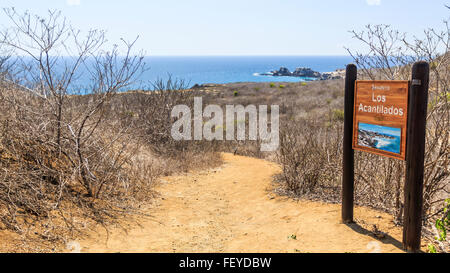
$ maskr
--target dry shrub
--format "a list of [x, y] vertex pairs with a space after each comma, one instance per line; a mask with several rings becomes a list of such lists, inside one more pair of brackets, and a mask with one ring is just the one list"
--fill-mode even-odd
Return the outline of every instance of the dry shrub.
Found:
[[[220, 155], [214, 152], [214, 143], [196, 142], [174, 142], [170, 134], [171, 110], [174, 105], [189, 103], [194, 93], [189, 91], [181, 91], [185, 83], [177, 81], [156, 82], [152, 91], [142, 92], [117, 93], [130, 87], [144, 69], [142, 52], [132, 55], [133, 43], [123, 42], [124, 51], [116, 45], [109, 51], [102, 50], [106, 40], [102, 31], [92, 30], [83, 39], [80, 33], [67, 24], [58, 12], [49, 11], [48, 18], [44, 19], [27, 13], [20, 15], [13, 9], [5, 9], [6, 14], [15, 27], [0, 32], [0, 49], [10, 49], [12, 58], [0, 59], [0, 229], [9, 229], [21, 234], [25, 240], [36, 239], [33, 244], [44, 242], [44, 251], [81, 233], [92, 224], [99, 223], [106, 227], [120, 217], [137, 212], [138, 206], [153, 196], [152, 184], [159, 176], [221, 164]], [[75, 83], [85, 73], [91, 77], [90, 85], [82, 88]], [[73, 48], [64, 47], [66, 43], [73, 44]]]
[[[103, 31], [90, 31], [84, 39], [79, 32], [68, 25], [59, 13], [51, 11], [45, 19], [25, 13], [21, 15], [13, 9], [5, 9], [5, 13], [15, 27], [1, 31], [0, 45], [3, 50], [10, 50], [12, 58], [1, 63], [0, 95], [0, 229], [10, 229], [28, 238], [42, 239], [49, 244], [62, 242], [77, 235], [94, 221], [105, 225], [130, 212], [142, 201], [151, 196], [151, 183], [157, 174], [147, 163], [137, 160], [136, 153], [141, 145], [130, 133], [129, 117], [120, 116], [111, 111], [111, 102], [117, 92], [127, 87], [135, 80], [143, 66], [141, 53], [134, 56], [131, 52], [134, 43], [124, 43], [125, 52], [115, 45], [110, 51], [103, 50], [105, 40]], [[85, 96], [75, 95], [77, 89], [76, 80], [88, 70], [93, 83], [85, 88], [90, 94]], [[65, 43], [74, 43], [72, 50], [64, 46]], [[64, 53], [73, 57], [63, 57]]]
[[[450, 156], [450, 145], [449, 141], [450, 135], [450, 102], [449, 98], [450, 70], [450, 34], [448, 22], [444, 21], [443, 30], [428, 29], [424, 31], [423, 37], [413, 37], [412, 39], [388, 26], [367, 26], [365, 31], [359, 32], [353, 32], [355, 38], [367, 46], [369, 53], [353, 53], [355, 61], [361, 68], [359, 79], [411, 79], [411, 67], [414, 61], [427, 61], [430, 65], [429, 101], [427, 116], [424, 185], [424, 198], [423, 217], [425, 221], [432, 219], [435, 214], [439, 212], [442, 202], [449, 196], [450, 172], [449, 162]], [[402, 179], [404, 171], [404, 164], [391, 160], [386, 160], [382, 166], [384, 181]], [[369, 174], [365, 177], [376, 178]]]
[[[339, 119], [331, 119], [331, 121], [285, 121], [283, 129], [280, 133], [280, 148], [277, 157], [283, 168], [283, 173], [277, 178], [285, 185], [287, 190], [296, 195], [318, 200], [324, 200], [332, 202], [340, 202], [342, 175], [342, 152], [343, 122]], [[355, 157], [355, 200], [357, 204], [378, 208], [399, 216], [401, 205], [401, 197], [404, 178], [398, 170], [403, 162], [365, 153], [356, 152]], [[330, 112], [331, 117], [335, 112]]]
[[[0, 119], [0, 217], [1, 227], [11, 229], [21, 234], [37, 234], [43, 239], [56, 242], [77, 235], [89, 221], [104, 223], [112, 222], [123, 213], [129, 212], [141, 201], [145, 200], [145, 196], [149, 196], [151, 182], [155, 175], [149, 166], [136, 163], [135, 152], [138, 147], [128, 135], [117, 133], [121, 129], [112, 127], [106, 122], [88, 124], [85, 129], [89, 131], [89, 139], [83, 138], [85, 146], [78, 150], [75, 141], [62, 141], [60, 145], [55, 144], [55, 127], [50, 125], [51, 121], [41, 98], [33, 96], [9, 86], [1, 89], [2, 102], [0, 106], [3, 114]], [[83, 165], [90, 174], [83, 173], [81, 164], [77, 159], [79, 150], [86, 159]], [[62, 139], [71, 139], [71, 130], [61, 130]], [[72, 109], [66, 106], [64, 110], [75, 115], [78, 108]], [[83, 175], [89, 175], [88, 181]], [[98, 130], [92, 130], [95, 125]]]
[[[270, 105], [278, 105], [280, 116], [280, 128], [282, 129], [291, 126], [290, 120], [293, 118], [301, 120], [318, 116], [327, 116], [332, 109], [338, 109], [342, 108], [342, 103], [340, 97], [343, 96], [343, 80], [331, 80], [329, 81], [321, 81], [311, 82], [306, 85], [300, 83], [282, 83], [286, 86], [284, 89], [272, 88], [270, 83], [257, 83], [253, 82], [239, 83], [235, 83], [224, 85], [209, 85], [203, 88], [204, 92], [202, 95], [204, 104], [215, 104], [221, 106], [225, 113], [224, 105], [241, 105], [245, 106], [252, 105], [258, 106], [263, 105], [267, 105], [270, 112]], [[261, 152], [261, 143], [257, 139], [256, 141], [248, 140], [248, 128], [246, 133], [246, 140], [222, 141], [217, 143], [219, 151], [229, 152], [241, 155], [267, 159], [268, 160], [276, 161], [276, 153], [272, 152]], [[238, 90], [239, 96], [233, 96], [233, 90]], [[248, 126], [249, 118], [246, 118], [246, 129]]]
[[296, 195], [302, 196], [307, 195], [313, 198], [318, 198], [324, 200], [335, 201], [339, 191], [340, 171], [340, 166], [339, 161], [342, 157], [342, 149], [341, 145], [342, 127], [342, 123], [335, 123], [331, 124], [318, 121], [304, 120], [298, 120], [296, 121], [284, 121], [283, 128], [280, 133], [280, 148], [277, 156], [278, 160], [282, 166], [283, 173], [278, 177], [282, 182], [286, 184], [286, 189]]
[[[442, 217], [444, 199], [449, 198], [450, 184], [450, 98], [449, 94], [450, 74], [450, 35], [448, 22], [444, 22], [444, 29], [440, 31], [431, 29], [424, 31], [424, 37], [410, 39], [405, 35], [385, 25], [375, 26], [367, 26], [366, 30], [361, 32], [352, 32], [355, 38], [367, 46], [367, 51], [362, 53], [349, 50], [359, 68], [358, 79], [383, 80], [410, 79], [412, 63], [423, 59], [430, 63], [430, 84], [427, 123], [423, 202], [424, 234], [432, 240], [436, 235], [432, 228], [436, 220]], [[342, 134], [331, 136], [337, 141], [331, 145], [331, 155], [328, 146], [330, 135], [324, 134], [327, 129], [325, 125], [313, 126], [288, 120], [283, 126], [279, 156], [283, 169], [281, 181], [293, 192], [310, 197], [323, 196], [322, 199], [340, 202], [340, 191], [326, 191], [322, 184], [329, 182], [334, 189], [341, 189], [341, 180], [342, 148], [338, 143], [342, 142]], [[369, 206], [392, 213], [397, 223], [403, 223], [403, 194], [405, 162], [357, 151], [355, 151], [355, 203]], [[328, 125], [342, 127], [340, 118], [330, 118]], [[317, 120], [324, 119], [311, 111], [307, 117]]]
[[[171, 77], [166, 81], [158, 80], [153, 85], [151, 90], [129, 92], [120, 94], [113, 99], [111, 110], [127, 117], [126, 123], [130, 126], [130, 130], [134, 138], [138, 139], [144, 145], [150, 149], [152, 154], [160, 160], [171, 163], [165, 165], [163, 173], [166, 175], [182, 171], [187, 171], [194, 168], [203, 168], [217, 166], [220, 162], [220, 155], [216, 152], [217, 142], [204, 140], [196, 141], [180, 141], [174, 140], [171, 134], [172, 125], [176, 120], [171, 114], [173, 107], [177, 105], [186, 105], [193, 110], [194, 97], [200, 95], [197, 91], [188, 89], [183, 80], [173, 79]], [[116, 120], [124, 120], [119, 118]]]
[[177, 141], [172, 138], [171, 131], [172, 124], [176, 119], [171, 116], [171, 112], [174, 106], [183, 104], [188, 106], [193, 110], [193, 102], [196, 91], [186, 90], [187, 87], [183, 80], [173, 80], [170, 78], [165, 82], [159, 80], [153, 84], [152, 90], [139, 94], [139, 98], [125, 105], [126, 109], [135, 113], [135, 119], [138, 127], [133, 130], [147, 143], [151, 146], [155, 153], [160, 155], [173, 156], [186, 150], [191, 141]]

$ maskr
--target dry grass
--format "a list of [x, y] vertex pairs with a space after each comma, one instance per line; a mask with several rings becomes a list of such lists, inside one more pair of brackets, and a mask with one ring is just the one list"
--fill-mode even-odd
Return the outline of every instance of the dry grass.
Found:
[[[152, 185], [159, 177], [196, 169], [215, 167], [221, 163], [220, 155], [216, 153], [213, 144], [200, 142], [174, 142], [167, 138], [171, 135], [161, 138], [162, 133], [170, 134], [170, 130], [165, 131], [157, 125], [171, 124], [171, 117], [156, 107], [181, 103], [190, 98], [183, 95], [164, 97], [161, 93], [176, 92], [170, 89], [162, 92], [139, 94], [147, 99], [136, 97], [136, 93], [122, 94], [105, 101], [100, 110], [93, 115], [94, 122], [86, 123], [86, 130], [89, 134], [89, 138], [84, 138], [82, 152], [88, 161], [91, 180], [88, 188], [76, 159], [77, 155], [76, 142], [71, 141], [72, 133], [67, 127], [61, 130], [62, 145], [55, 145], [55, 126], [47, 105], [42, 99], [24, 91], [14, 89], [12, 85], [3, 85], [1, 89], [0, 144], [0, 229], [13, 231], [17, 240], [1, 251], [52, 251], [56, 245], [67, 243], [72, 238], [82, 235], [86, 229], [95, 224], [100, 224], [107, 227], [127, 215], [139, 213], [139, 206], [153, 197]], [[82, 115], [84, 106], [95, 100], [95, 95], [85, 96], [66, 96], [63, 119], [66, 124], [73, 124], [74, 117]], [[130, 114], [138, 111], [140, 115]]]
[[[274, 84], [268, 83], [237, 83], [222, 85], [209, 85], [206, 87], [197, 89], [202, 93], [203, 105], [216, 104], [223, 107], [226, 105], [267, 105], [270, 112], [270, 105], [278, 105], [280, 114], [280, 129], [287, 128], [292, 123], [313, 118], [320, 117], [317, 121], [325, 126], [335, 118], [335, 112], [343, 109], [343, 80], [330, 80], [328, 81], [321, 81], [304, 83], [298, 82], [283, 82]], [[276, 161], [276, 154], [271, 152], [260, 152], [260, 141], [245, 141], [225, 141], [218, 143], [220, 151], [230, 152], [242, 155], [251, 156]], [[279, 88], [280, 84], [285, 87]], [[246, 126], [248, 129], [248, 118]], [[235, 90], [238, 95], [235, 95]]]

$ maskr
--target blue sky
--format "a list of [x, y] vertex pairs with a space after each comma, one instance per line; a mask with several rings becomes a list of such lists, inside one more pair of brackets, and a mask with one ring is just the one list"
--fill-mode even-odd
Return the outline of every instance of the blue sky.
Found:
[[[352, 40], [349, 30], [361, 30], [367, 24], [388, 24], [411, 35], [420, 35], [424, 28], [431, 27], [442, 30], [442, 20], [450, 17], [450, 10], [444, 7], [444, 4], [450, 5], [450, 0], [324, 0], [320, 1], [290, 0], [159, 0], [0, 0], [0, 7], [14, 7], [19, 10], [42, 15], [49, 9], [60, 9], [74, 26], [83, 30], [98, 28], [108, 30], [108, 40], [116, 42], [121, 38], [131, 40], [140, 35], [136, 46], [146, 51], [147, 55], [347, 55], [344, 46], [359, 48], [359, 44]], [[3, 15], [0, 15], [0, 27], [8, 27], [9, 23]]]
[[365, 130], [382, 133], [391, 135], [392, 136], [396, 136], [400, 137], [401, 133], [401, 129], [399, 128], [389, 127], [377, 125], [363, 123], [359, 123], [358, 128], [359, 126], [359, 129]]

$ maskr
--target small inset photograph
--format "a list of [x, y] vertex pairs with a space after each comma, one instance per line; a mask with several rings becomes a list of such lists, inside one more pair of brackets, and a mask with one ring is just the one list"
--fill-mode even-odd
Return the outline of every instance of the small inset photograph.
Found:
[[358, 145], [366, 147], [375, 148], [381, 150], [390, 152], [400, 154], [401, 132], [401, 128], [390, 127], [378, 125], [363, 123], [358, 123]]

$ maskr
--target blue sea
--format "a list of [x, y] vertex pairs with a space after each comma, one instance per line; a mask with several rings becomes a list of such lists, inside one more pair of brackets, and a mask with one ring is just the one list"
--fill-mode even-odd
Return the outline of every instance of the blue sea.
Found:
[[390, 138], [378, 137], [374, 138], [375, 140], [375, 148], [386, 151], [400, 154], [401, 132], [400, 128], [389, 127], [377, 125], [363, 123], [359, 123], [358, 128], [362, 130], [368, 131], [388, 136]]
[[329, 72], [338, 69], [343, 69], [347, 64], [352, 62], [351, 56], [201, 56], [203, 57], [195, 56], [174, 56], [168, 57], [156, 56], [154, 57], [146, 57], [145, 62], [148, 69], [140, 78], [141, 84], [145, 85], [159, 79], [166, 80], [170, 74], [173, 78], [185, 80], [190, 86], [197, 84], [215, 83], [216, 84], [242, 82], [296, 82], [308, 80], [310, 79], [295, 77], [284, 77], [262, 76], [257, 74], [277, 70], [281, 67], [287, 67], [290, 71], [294, 71], [298, 67], [307, 67], [319, 72]]
[[[281, 76], [277, 77], [271, 76], [264, 76], [258, 74], [277, 70], [281, 67], [285, 67], [292, 71], [299, 67], [308, 67], [315, 71], [321, 72], [329, 72], [344, 68], [347, 64], [352, 62], [351, 56], [149, 56], [144, 58], [145, 68], [144, 72], [134, 81], [132, 85], [127, 86], [123, 91], [133, 89], [152, 89], [153, 83], [158, 80], [166, 81], [170, 76], [172, 79], [183, 80], [186, 87], [190, 87], [196, 84], [220, 84], [240, 82], [296, 82], [314, 80], [310, 78], [292, 77]], [[85, 66], [80, 66], [75, 78], [69, 91], [75, 90], [82, 93], [88, 93], [92, 84], [91, 75]], [[70, 57], [64, 57], [55, 67], [61, 66], [61, 73], [63, 70], [64, 64], [73, 62], [74, 58]], [[29, 58], [24, 58], [25, 62], [35, 63]], [[27, 77], [18, 74], [19, 78], [23, 79]], [[89, 60], [84, 63], [90, 66]], [[24, 85], [28, 86], [25, 80]]]
[[377, 138], [376, 141], [376, 148], [382, 150], [399, 154], [400, 152], [400, 137], [398, 136], [390, 136], [395, 138], [391, 139], [383, 138]]

